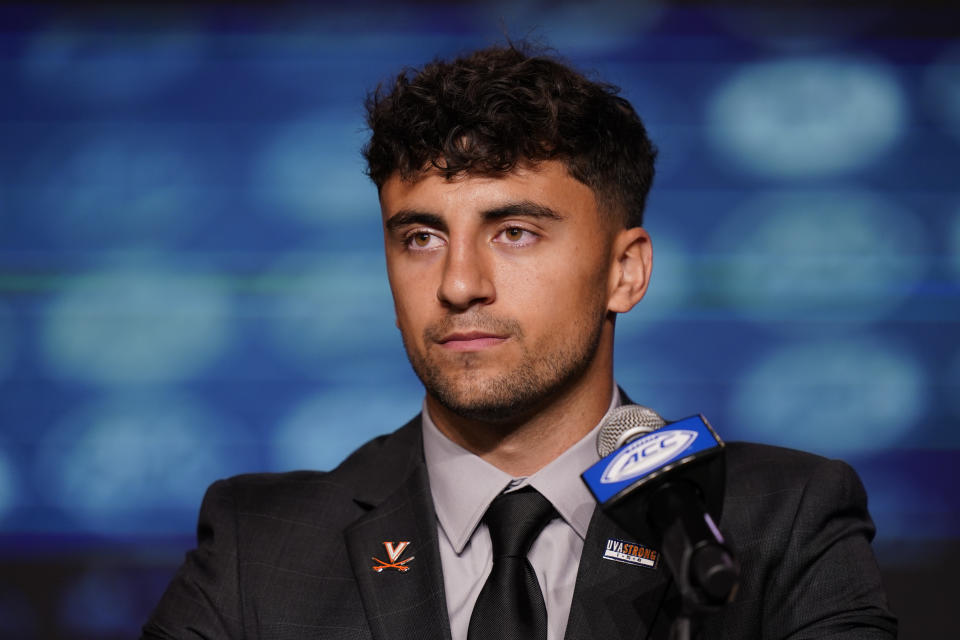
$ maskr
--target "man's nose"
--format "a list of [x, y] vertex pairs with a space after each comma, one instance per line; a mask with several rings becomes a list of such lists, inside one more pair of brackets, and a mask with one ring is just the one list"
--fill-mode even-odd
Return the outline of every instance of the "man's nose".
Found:
[[489, 258], [483, 250], [469, 242], [451, 244], [445, 259], [441, 281], [437, 291], [437, 297], [444, 305], [457, 310], [465, 310], [476, 304], [489, 304], [495, 299], [495, 290], [490, 269]]

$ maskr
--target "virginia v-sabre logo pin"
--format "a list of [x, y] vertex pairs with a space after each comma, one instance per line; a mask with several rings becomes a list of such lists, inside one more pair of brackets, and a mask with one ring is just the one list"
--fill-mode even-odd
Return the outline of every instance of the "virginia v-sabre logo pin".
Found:
[[371, 558], [379, 564], [372, 567], [375, 572], [379, 573], [386, 569], [393, 569], [402, 572], [407, 572], [410, 568], [407, 564], [415, 558], [414, 556], [401, 560], [399, 559], [410, 543], [409, 541], [403, 541], [397, 542], [385, 541], [383, 544], [387, 553], [388, 561], [384, 561], [375, 557]]

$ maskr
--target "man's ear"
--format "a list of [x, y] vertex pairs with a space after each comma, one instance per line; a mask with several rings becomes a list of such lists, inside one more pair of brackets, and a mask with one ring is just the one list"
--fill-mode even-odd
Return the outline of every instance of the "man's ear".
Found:
[[613, 259], [611, 265], [609, 294], [608, 299], [608, 312], [623, 313], [630, 311], [643, 297], [647, 291], [653, 260], [651, 240], [646, 230], [641, 227], [634, 227], [619, 231], [615, 237], [611, 255]]

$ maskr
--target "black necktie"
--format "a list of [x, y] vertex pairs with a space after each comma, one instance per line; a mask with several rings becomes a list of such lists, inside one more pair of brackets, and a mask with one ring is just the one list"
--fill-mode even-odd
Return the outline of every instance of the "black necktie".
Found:
[[484, 518], [490, 532], [493, 552], [493, 568], [479, 595], [471, 616], [468, 631], [468, 640], [545, 640], [547, 635], [546, 608], [536, 575], [526, 556], [535, 539], [550, 520], [557, 515], [551, 503], [532, 487], [499, 495], [490, 505]]

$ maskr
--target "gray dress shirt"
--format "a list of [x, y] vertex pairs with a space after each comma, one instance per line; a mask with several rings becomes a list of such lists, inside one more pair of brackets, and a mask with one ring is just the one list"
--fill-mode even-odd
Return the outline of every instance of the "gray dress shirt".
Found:
[[[539, 581], [547, 609], [548, 640], [562, 640], [564, 636], [582, 549], [595, 502], [579, 475], [599, 459], [596, 449], [596, 433], [603, 420], [578, 442], [546, 466], [529, 477], [514, 478], [454, 443], [441, 433], [431, 419], [424, 402], [422, 416], [424, 451], [432, 495], [438, 519], [438, 534], [447, 606], [453, 640], [466, 640], [469, 622], [475, 602], [492, 568], [492, 551], [489, 532], [481, 520], [492, 500], [503, 491], [531, 485], [553, 504], [560, 516], [546, 527], [534, 543], [528, 555]], [[614, 386], [609, 411], [622, 404], [618, 389]]]

